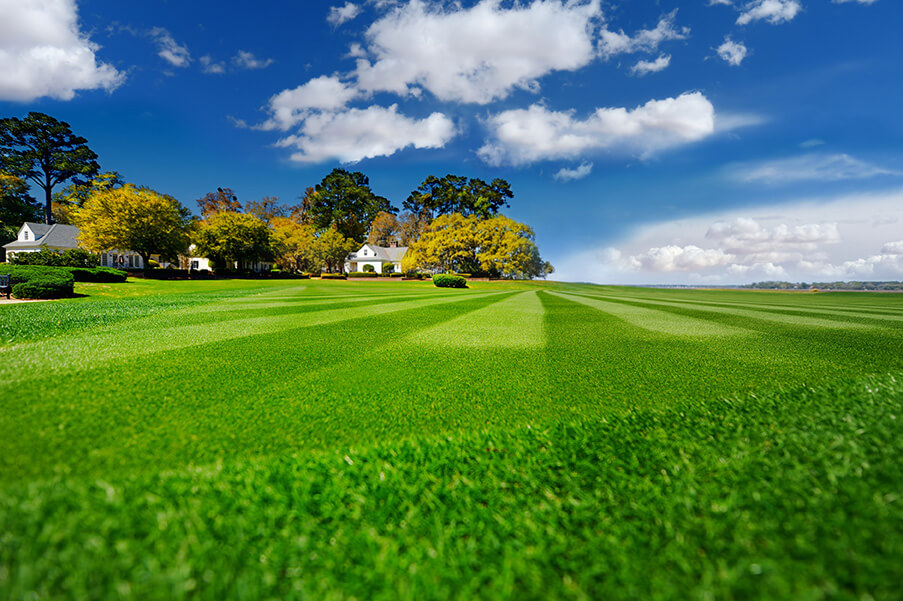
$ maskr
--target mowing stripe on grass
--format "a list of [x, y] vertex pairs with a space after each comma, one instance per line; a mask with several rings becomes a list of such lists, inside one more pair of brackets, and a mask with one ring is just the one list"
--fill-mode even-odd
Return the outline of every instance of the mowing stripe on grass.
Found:
[[496, 302], [486, 307], [432, 327], [417, 332], [408, 337], [407, 341], [420, 344], [472, 348], [536, 348], [545, 346], [546, 338], [543, 329], [544, 308], [535, 291], [528, 291]]
[[771, 305], [744, 303], [705, 301], [696, 300], [690, 301], [671, 301], [675, 303], [694, 305], [712, 305], [728, 308], [739, 307], [756, 309], [762, 311], [797, 314], [802, 312], [823, 315], [882, 321], [903, 321], [903, 315], [891, 313], [879, 313], [869, 311], [857, 306], [843, 309], [834, 309], [794, 305]]
[[587, 297], [550, 291], [549, 293], [567, 300], [585, 305], [612, 315], [635, 326], [648, 330], [671, 335], [700, 337], [713, 336], [744, 335], [749, 333], [747, 330], [694, 318], [677, 315], [667, 312], [614, 302], [605, 301]]
[[42, 342], [24, 344], [0, 349], [0, 378], [12, 382], [48, 374], [57, 371], [72, 371], [96, 366], [100, 363], [126, 355], [146, 354], [166, 350], [196, 346], [237, 338], [316, 326], [436, 304], [456, 302], [504, 293], [491, 292], [478, 294], [469, 293], [403, 302], [383, 303], [351, 308], [329, 309], [312, 312], [241, 319], [219, 322], [214, 328], [208, 323], [180, 326], [171, 324], [171, 316], [166, 316], [170, 323], [162, 323], [157, 327], [139, 328], [117, 329], [72, 337], [64, 337]]
[[870, 327], [863, 324], [852, 322], [785, 314], [762, 310], [752, 310], [739, 308], [715, 306], [696, 302], [675, 302], [659, 300], [644, 300], [637, 297], [619, 297], [604, 295], [594, 295], [592, 297], [618, 299], [647, 305], [664, 306], [684, 308], [711, 313], [726, 314], [758, 320], [780, 323], [796, 326], [838, 329], [854, 329]]

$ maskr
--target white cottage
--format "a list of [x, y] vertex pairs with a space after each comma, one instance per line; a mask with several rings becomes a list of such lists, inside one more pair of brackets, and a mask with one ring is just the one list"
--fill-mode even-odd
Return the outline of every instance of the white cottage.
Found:
[[79, 233], [78, 228], [69, 225], [57, 224], [49, 225], [31, 222], [25, 222], [20, 228], [16, 240], [4, 245], [8, 261], [17, 254], [37, 252], [45, 249], [60, 252], [78, 247], [77, 237]]
[[[6, 259], [8, 263], [16, 254], [36, 252], [46, 249], [61, 253], [67, 250], [79, 248], [78, 239], [79, 229], [73, 225], [57, 224], [49, 225], [32, 222], [25, 222], [20, 228], [16, 240], [3, 246], [6, 251]], [[143, 260], [138, 254], [131, 251], [110, 250], [98, 254], [101, 266], [139, 269], [143, 268]]]
[[360, 250], [354, 253], [350, 253], [347, 258], [344, 266], [346, 272], [354, 272], [365, 271], [365, 266], [369, 265], [373, 267], [376, 273], [384, 273], [383, 269], [385, 265], [391, 265], [391, 272], [401, 272], [401, 262], [407, 250], [407, 247], [400, 247], [394, 244], [388, 247], [384, 247], [368, 244], [363, 245]]

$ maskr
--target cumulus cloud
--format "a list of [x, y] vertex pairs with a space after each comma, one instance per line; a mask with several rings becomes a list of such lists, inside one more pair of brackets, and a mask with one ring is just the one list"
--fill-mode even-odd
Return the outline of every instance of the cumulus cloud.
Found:
[[157, 27], [153, 27], [149, 32], [150, 37], [154, 40], [158, 50], [157, 54], [173, 67], [181, 68], [188, 67], [192, 59], [188, 49], [184, 44], [179, 44], [165, 28]]
[[507, 163], [517, 165], [548, 159], [569, 158], [594, 150], [620, 150], [645, 154], [668, 148], [701, 140], [713, 134], [715, 130], [715, 109], [705, 96], [697, 91], [672, 98], [650, 101], [634, 109], [618, 108], [599, 108], [584, 121], [574, 117], [574, 113], [554, 111], [536, 103], [529, 108], [505, 111], [490, 117], [487, 122], [491, 137], [478, 152], [482, 159], [492, 165]]
[[591, 0], [587, 2], [547, 0], [502, 7], [500, 0], [483, 0], [468, 9], [457, 5], [448, 7], [419, 0], [413, 0], [395, 8], [371, 25], [366, 32], [367, 47], [374, 60], [358, 59], [356, 71], [358, 86], [365, 92], [389, 91], [400, 95], [416, 94], [422, 87], [441, 100], [483, 104], [506, 97], [514, 88], [538, 90], [538, 78], [554, 71], [573, 71], [587, 65], [595, 58], [594, 39], [595, 24], [601, 17], [600, 0]]
[[266, 130], [276, 129], [285, 131], [300, 123], [314, 111], [335, 111], [343, 108], [358, 95], [357, 90], [351, 85], [342, 81], [338, 76], [321, 76], [293, 89], [284, 90], [270, 98], [267, 105], [267, 109], [271, 117], [259, 127]]
[[722, 44], [717, 48], [717, 52], [720, 57], [732, 66], [739, 66], [747, 55], [748, 51], [746, 46], [741, 42], [735, 42], [728, 36]]
[[743, 182], [756, 182], [770, 184], [780, 184], [804, 181], [835, 181], [853, 179], [865, 179], [883, 175], [903, 175], [897, 172], [876, 166], [845, 154], [824, 155], [820, 154], [808, 154], [802, 156], [770, 161], [747, 163], [730, 166], [728, 170], [732, 177]]
[[687, 27], [679, 28], [675, 26], [677, 9], [661, 18], [657, 25], [654, 29], [641, 30], [633, 36], [629, 36], [621, 30], [616, 32], [605, 28], [601, 30], [600, 35], [599, 51], [602, 56], [607, 59], [620, 54], [628, 54], [640, 52], [652, 53], [657, 51], [660, 44], [667, 41], [687, 39], [691, 30]]
[[631, 72], [639, 76], [645, 75], [649, 73], [659, 72], [665, 69], [670, 65], [671, 57], [670, 55], [662, 55], [652, 61], [641, 60], [631, 68]]
[[734, 257], [719, 249], [704, 249], [694, 245], [681, 246], [673, 245], [652, 248], [643, 254], [632, 256], [627, 259], [627, 264], [630, 268], [665, 273], [677, 271], [697, 271], [703, 269], [728, 265], [734, 261]]
[[593, 163], [589, 162], [585, 162], [574, 168], [562, 168], [554, 175], [555, 179], [566, 181], [571, 181], [584, 178], [592, 172]]
[[274, 59], [259, 59], [252, 53], [247, 51], [239, 50], [234, 58], [232, 58], [232, 62], [237, 68], [250, 70], [263, 69], [271, 65], [274, 61]]
[[78, 90], [104, 89], [111, 91], [124, 82], [124, 75], [112, 66], [98, 61], [96, 55], [100, 47], [80, 31], [75, 0], [0, 0], [0, 100], [27, 102], [44, 96], [70, 101]]
[[360, 14], [361, 10], [359, 6], [351, 2], [347, 2], [342, 6], [334, 6], [330, 8], [329, 14], [327, 17], [327, 21], [334, 26], [338, 26], [356, 18]]
[[398, 113], [396, 104], [387, 108], [374, 106], [363, 109], [354, 108], [342, 111], [317, 113], [306, 118], [297, 134], [288, 136], [277, 142], [278, 146], [297, 149], [290, 157], [296, 162], [313, 163], [333, 159], [346, 163], [354, 163], [366, 158], [391, 155], [409, 146], [420, 149], [442, 147], [456, 135], [456, 128], [452, 120], [440, 113], [435, 113], [424, 119], [413, 119]]
[[903, 219], [903, 192], [897, 190], [872, 194], [840, 196], [832, 199], [814, 199], [750, 209], [734, 210], [644, 225], [613, 246], [579, 251], [568, 257], [552, 258], [558, 269], [556, 276], [563, 279], [609, 283], [647, 284], [738, 283], [770, 279], [785, 279], [795, 281], [821, 281], [839, 279], [898, 280], [903, 272], [903, 242], [900, 238], [900, 224]]
[[755, 21], [764, 20], [775, 25], [790, 21], [802, 10], [802, 6], [798, 0], [753, 0], [746, 4], [736, 22], [740, 25], [746, 25]]
[[226, 73], [226, 66], [221, 62], [217, 62], [209, 55], [204, 55], [199, 58], [203, 73], [214, 74], [222, 74]]

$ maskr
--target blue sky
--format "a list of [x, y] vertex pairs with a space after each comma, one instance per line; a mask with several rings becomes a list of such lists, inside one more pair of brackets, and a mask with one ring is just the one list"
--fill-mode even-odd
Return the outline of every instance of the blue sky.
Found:
[[452, 2], [371, 0], [258, 3], [146, 1], [0, 0], [0, 114], [20, 116], [35, 109], [68, 121], [99, 153], [103, 168], [120, 171], [126, 179], [176, 196], [187, 206], [216, 187], [230, 187], [245, 201], [272, 195], [289, 204], [338, 164], [367, 174], [375, 191], [399, 205], [427, 175], [449, 173], [510, 181], [516, 195], [507, 214], [534, 227], [542, 254], [558, 267], [558, 279], [621, 283], [735, 283], [759, 280], [903, 279], [903, 166], [901, 162], [903, 65], [898, 33], [903, 4], [894, 0], [576, 0]]

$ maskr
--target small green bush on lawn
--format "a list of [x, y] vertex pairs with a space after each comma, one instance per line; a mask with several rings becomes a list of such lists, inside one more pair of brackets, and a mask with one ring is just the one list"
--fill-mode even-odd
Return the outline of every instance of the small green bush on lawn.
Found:
[[370, 272], [375, 273], [375, 269], [373, 265], [368, 264], [363, 267], [362, 271], [370, 273]]
[[12, 288], [12, 293], [16, 298], [45, 299], [61, 298], [73, 295], [74, 279], [72, 274], [62, 270], [55, 271], [33, 276], [25, 281], [14, 284]]
[[457, 275], [443, 274], [436, 274], [438, 275], [433, 275], [432, 280], [436, 287], [457, 288], [466, 288], [467, 286], [465, 278]]
[[332, 273], [323, 273], [319, 275], [321, 279], [330, 280], [346, 280], [347, 278], [346, 274]]
[[121, 270], [105, 267], [98, 267], [90, 269], [87, 268], [63, 267], [72, 274], [76, 282], [113, 283], [121, 283], [126, 281], [127, 277], [127, 272]]
[[348, 274], [349, 277], [362, 278], [374, 278], [379, 276], [375, 271], [363, 271], [361, 272], [352, 272]]

